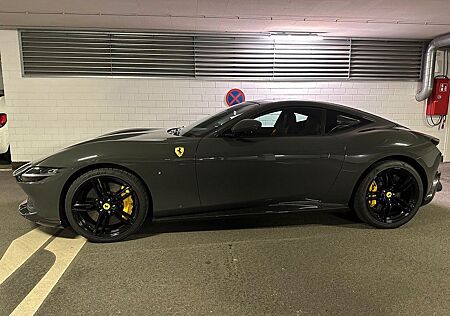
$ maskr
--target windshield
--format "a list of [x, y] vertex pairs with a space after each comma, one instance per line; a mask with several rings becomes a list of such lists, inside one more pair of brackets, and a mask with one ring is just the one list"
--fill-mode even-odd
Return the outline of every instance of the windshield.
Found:
[[236, 118], [242, 114], [253, 108], [257, 104], [250, 102], [245, 102], [233, 106], [212, 116], [209, 116], [189, 126], [182, 129], [180, 135], [189, 137], [190, 136], [198, 137], [206, 134], [228, 122]]

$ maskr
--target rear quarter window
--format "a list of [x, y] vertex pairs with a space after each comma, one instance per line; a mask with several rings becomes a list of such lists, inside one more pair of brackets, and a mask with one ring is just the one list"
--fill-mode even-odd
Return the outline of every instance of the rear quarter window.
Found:
[[343, 112], [328, 110], [326, 115], [326, 119], [325, 134], [328, 135], [344, 132], [347, 132], [353, 130], [362, 126], [369, 123], [369, 121], [363, 118], [356, 116], [351, 115]]

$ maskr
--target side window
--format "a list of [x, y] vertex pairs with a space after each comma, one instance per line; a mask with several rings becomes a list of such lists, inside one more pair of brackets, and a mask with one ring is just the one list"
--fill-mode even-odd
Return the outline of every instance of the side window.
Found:
[[329, 135], [337, 133], [343, 131], [347, 131], [361, 126], [369, 122], [364, 119], [344, 113], [330, 110], [328, 110], [327, 115], [325, 133]]
[[302, 121], [306, 121], [308, 117], [309, 116], [303, 115], [305, 114], [295, 113], [296, 121], [297, 123]]
[[278, 111], [274, 112], [270, 112], [272, 113], [265, 114], [254, 119], [260, 121], [262, 124], [262, 128], [274, 127], [276, 122], [278, 119], [281, 113], [281, 111]]
[[321, 135], [322, 132], [323, 120], [322, 110], [314, 108], [297, 108], [287, 107], [283, 109], [279, 109], [272, 112], [263, 114], [254, 118], [262, 123], [262, 128], [253, 136], [260, 137], [277, 137], [284, 136], [282, 137], [297, 136], [312, 136]]

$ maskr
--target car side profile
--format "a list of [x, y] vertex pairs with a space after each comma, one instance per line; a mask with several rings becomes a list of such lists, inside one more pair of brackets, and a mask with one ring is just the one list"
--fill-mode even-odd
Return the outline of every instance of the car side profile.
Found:
[[295, 212], [307, 209], [336, 208], [350, 208], [366, 223], [379, 228], [396, 228], [410, 221], [421, 206], [431, 201], [437, 191], [441, 191], [439, 164], [443, 158], [437, 147], [438, 139], [411, 130], [383, 118], [351, 108], [329, 103], [305, 101], [255, 101], [236, 105], [187, 127], [166, 129], [135, 128], [114, 132], [74, 145], [44, 159], [24, 165], [13, 173], [28, 198], [18, 209], [24, 217], [41, 224], [57, 226], [70, 226], [78, 233], [95, 242], [108, 242], [121, 240], [138, 231], [148, 216], [155, 220], [172, 218], [205, 217], [254, 213]]

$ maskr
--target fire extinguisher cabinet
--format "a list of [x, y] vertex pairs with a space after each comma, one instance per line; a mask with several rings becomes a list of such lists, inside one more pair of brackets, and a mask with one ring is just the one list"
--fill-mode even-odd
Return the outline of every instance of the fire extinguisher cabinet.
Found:
[[449, 95], [450, 95], [449, 87], [450, 79], [443, 77], [441, 78], [435, 78], [434, 81], [433, 90], [431, 95], [428, 99], [427, 102], [426, 115], [433, 116], [446, 116], [448, 112]]

